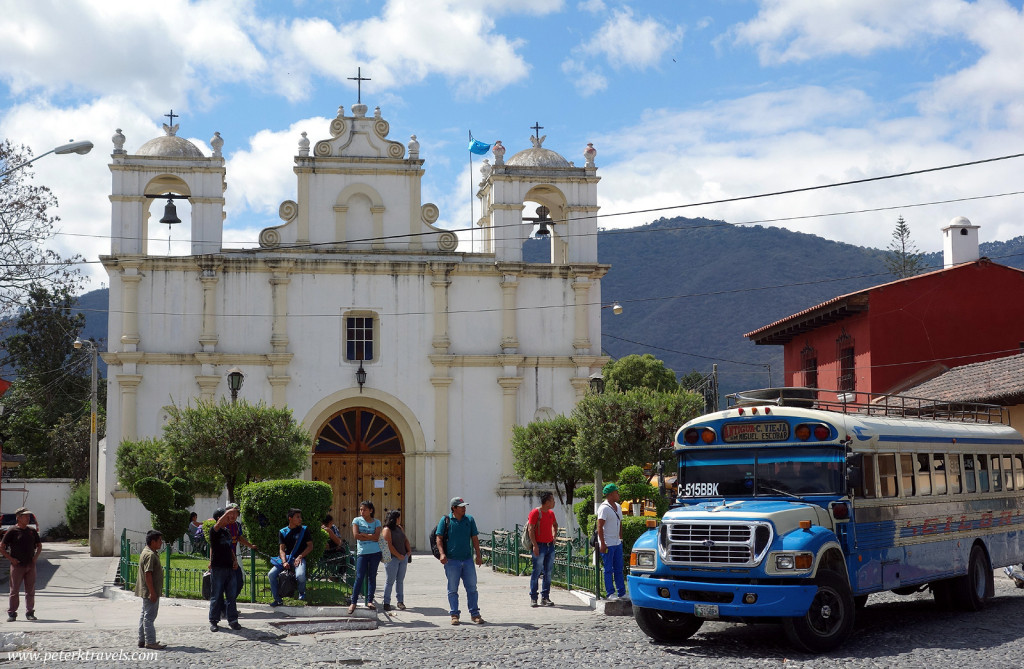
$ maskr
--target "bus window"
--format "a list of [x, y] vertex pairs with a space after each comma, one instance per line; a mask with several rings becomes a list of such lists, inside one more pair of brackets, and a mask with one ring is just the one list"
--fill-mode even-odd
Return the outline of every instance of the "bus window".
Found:
[[925, 453], [916, 454], [917, 464], [917, 494], [922, 495], [931, 495], [932, 486], [931, 485], [929, 461], [929, 455]]
[[904, 496], [912, 496], [916, 494], [916, 486], [915, 482], [916, 474], [916, 464], [912, 454], [901, 454], [900, 458], [901, 482], [902, 492]]
[[1016, 484], [1016, 488], [1019, 490], [1024, 490], [1024, 455], [1020, 454], [1016, 454], [1013, 456], [1014, 466], [1014, 473]]
[[863, 475], [863, 484], [859, 493], [862, 498], [876, 498], [876, 477], [874, 456], [870, 454], [865, 454], [862, 461]]
[[977, 491], [976, 482], [975, 463], [973, 454], [967, 454], [963, 455], [965, 487], [967, 493], [974, 493]]
[[896, 497], [898, 493], [897, 484], [897, 475], [895, 454], [879, 454], [877, 457], [878, 475], [882, 497]]
[[1008, 491], [1014, 490], [1014, 477], [1012, 469], [1012, 463], [1011, 456], [1007, 455], [1003, 455], [1001, 458], [1002, 462], [1002, 469], [1004, 481], [1004, 489]]
[[978, 492], [988, 492], [989, 488], [989, 483], [988, 460], [986, 455], [977, 455], [977, 462]]
[[990, 459], [991, 475], [991, 482], [992, 492], [1001, 491], [1002, 485], [1000, 466], [1000, 455], [992, 455]]
[[956, 454], [949, 454], [947, 458], [947, 462], [948, 492], [951, 494], [958, 494], [963, 492], [959, 456]]
[[945, 455], [940, 453], [932, 455], [932, 480], [934, 484], [934, 493], [937, 495], [945, 494], [947, 490]]

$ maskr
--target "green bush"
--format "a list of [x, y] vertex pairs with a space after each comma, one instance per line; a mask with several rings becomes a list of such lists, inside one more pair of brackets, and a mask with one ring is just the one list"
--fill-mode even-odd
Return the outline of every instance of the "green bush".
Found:
[[317, 561], [322, 555], [327, 543], [327, 533], [321, 529], [321, 520], [329, 513], [333, 500], [332, 486], [324, 482], [289, 479], [251, 483], [239, 488], [238, 497], [247, 537], [261, 552], [271, 556], [277, 556], [279, 552], [279, 530], [288, 524], [287, 512], [292, 508], [301, 509], [304, 522], [313, 538], [314, 548], [307, 558], [311, 561]]
[[[65, 504], [65, 514], [67, 521], [67, 525], [70, 530], [71, 536], [86, 538], [89, 533], [89, 514], [88, 510], [89, 494], [89, 486], [86, 481], [74, 487]], [[98, 518], [98, 523], [101, 528], [103, 521], [104, 507], [102, 503], [97, 502]]]
[[73, 538], [73, 534], [69, 526], [64, 522], [60, 522], [60, 523], [46, 530], [45, 534], [42, 536], [42, 540], [47, 541], [62, 541]]
[[168, 483], [154, 477], [145, 477], [136, 482], [134, 492], [146, 509], [150, 511], [153, 528], [161, 532], [168, 543], [175, 541], [186, 533], [189, 523], [190, 513], [189, 509], [194, 503], [194, 498], [190, 492], [190, 482], [180, 478], [174, 478]]

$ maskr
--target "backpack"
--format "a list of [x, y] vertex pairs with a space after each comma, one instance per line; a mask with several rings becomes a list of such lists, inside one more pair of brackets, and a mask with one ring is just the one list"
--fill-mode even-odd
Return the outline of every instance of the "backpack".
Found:
[[[527, 524], [523, 527], [520, 544], [523, 551], [532, 552], [533, 548], [533, 542], [529, 533], [529, 518]], [[538, 526], [539, 528], [539, 521]]]
[[[441, 556], [440, 550], [437, 545], [437, 528], [435, 524], [429, 536], [429, 541], [432, 553], [436, 559], [440, 560]], [[442, 539], [446, 552], [449, 529], [450, 518], [447, 514], [442, 520], [443, 524]]]

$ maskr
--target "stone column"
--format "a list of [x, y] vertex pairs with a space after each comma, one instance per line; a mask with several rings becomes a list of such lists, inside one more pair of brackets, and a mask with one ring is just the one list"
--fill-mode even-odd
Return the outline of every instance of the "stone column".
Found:
[[[428, 444], [428, 455], [431, 456], [434, 478], [434, 496], [432, 509], [433, 513], [427, 519], [438, 518], [445, 513], [448, 499], [449, 427], [449, 389], [454, 379], [448, 376], [448, 367], [444, 363], [446, 358], [449, 363], [454, 356], [431, 356], [435, 374], [429, 378], [434, 390], [434, 428], [435, 436], [433, 444]], [[422, 502], [426, 506], [428, 501], [424, 498]]]
[[523, 381], [523, 377], [499, 377], [498, 382], [502, 389], [503, 396], [502, 425], [502, 432], [503, 440], [501, 458], [502, 481], [516, 480], [512, 450], [512, 437], [513, 427], [517, 422], [517, 411], [518, 389]]
[[516, 310], [518, 281], [517, 276], [510, 274], [504, 274], [501, 281], [502, 297], [502, 339], [500, 345], [503, 353], [517, 353], [519, 344], [517, 337], [517, 314]]
[[433, 290], [433, 314], [434, 328], [432, 346], [434, 354], [446, 354], [451, 344], [448, 332], [448, 292], [451, 282], [448, 275], [451, 267], [447, 265], [435, 265], [432, 269], [433, 277], [431, 283]]
[[142, 279], [142, 275], [139, 270], [140, 262], [123, 262], [121, 274], [122, 290], [122, 333], [120, 337], [121, 350], [125, 352], [136, 352], [141, 339], [138, 326], [138, 289]]
[[574, 277], [572, 286], [574, 293], [574, 337], [573, 344], [576, 354], [582, 354], [589, 353], [591, 346], [588, 324], [588, 313], [590, 309], [589, 298], [591, 283], [587, 277]]
[[214, 353], [219, 340], [216, 318], [216, 288], [219, 280], [218, 271], [221, 266], [221, 260], [208, 257], [200, 257], [200, 280], [203, 292], [203, 312], [201, 333], [199, 338], [200, 350], [205, 353]]
[[120, 404], [121, 430], [120, 435], [122, 440], [137, 440], [137, 389], [143, 377], [139, 374], [117, 374], [117, 378], [120, 394]]
[[287, 289], [290, 282], [289, 272], [292, 265], [292, 261], [275, 260], [266, 262], [271, 271], [270, 283], [272, 288], [273, 315], [272, 334], [270, 342], [273, 353], [278, 354], [286, 353], [289, 342], [287, 326], [288, 306], [288, 294]]

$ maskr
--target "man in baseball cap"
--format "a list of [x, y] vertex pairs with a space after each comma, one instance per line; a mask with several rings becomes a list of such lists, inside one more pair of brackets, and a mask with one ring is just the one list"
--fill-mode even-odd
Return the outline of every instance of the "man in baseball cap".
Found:
[[[440, 520], [436, 531], [441, 563], [444, 567], [448, 585], [448, 598], [452, 625], [460, 625], [459, 595], [458, 590], [460, 580], [465, 588], [467, 596], [467, 604], [471, 618], [474, 623], [481, 624], [485, 622], [479, 612], [476, 567], [483, 564], [475, 519], [467, 514], [467, 502], [461, 497], [453, 497], [450, 501], [451, 514], [447, 517], [448, 521], [447, 543], [443, 540], [445, 517]], [[472, 558], [475, 551], [475, 566]]]
[[19, 592], [24, 582], [26, 606], [26, 619], [32, 621], [36, 620], [34, 609], [36, 570], [36, 562], [42, 550], [42, 544], [37, 530], [29, 526], [33, 516], [27, 507], [20, 507], [15, 512], [17, 524], [5, 533], [0, 544], [0, 553], [10, 561], [10, 589], [8, 615], [8, 622], [16, 621], [19, 604]]

